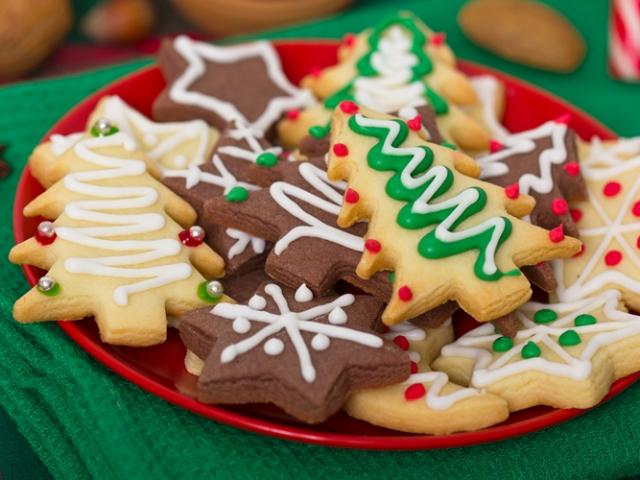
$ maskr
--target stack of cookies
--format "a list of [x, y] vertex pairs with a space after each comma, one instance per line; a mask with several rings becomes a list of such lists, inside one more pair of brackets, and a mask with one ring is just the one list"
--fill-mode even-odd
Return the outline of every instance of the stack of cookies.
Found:
[[[272, 402], [303, 422], [320, 423], [342, 408], [357, 418], [395, 430], [439, 434], [479, 429], [504, 421], [511, 412], [537, 405], [586, 408], [599, 402], [616, 379], [640, 370], [633, 348], [640, 347], [640, 319], [626, 309], [640, 310], [640, 179], [640, 144], [633, 140], [585, 143], [575, 137], [569, 117], [556, 118], [529, 131], [512, 134], [499, 123], [505, 98], [502, 86], [493, 76], [469, 78], [459, 70], [443, 34], [433, 32], [411, 13], [401, 12], [362, 33], [344, 37], [336, 65], [309, 73], [297, 88], [287, 80], [273, 46], [264, 41], [220, 48], [181, 37], [163, 44], [158, 61], [168, 84], [153, 105], [153, 122], [115, 96], [101, 99], [82, 133], [52, 137], [34, 151], [29, 164], [32, 174], [48, 189], [25, 208], [25, 215], [46, 217], [33, 238], [14, 247], [9, 259], [48, 270], [35, 287], [15, 303], [14, 316], [20, 322], [95, 317], [103, 342], [134, 347], [163, 343], [168, 324], [177, 325], [187, 350], [185, 369], [198, 377], [198, 400], [216, 404]], [[454, 326], [465, 311], [480, 325], [455, 339]], [[534, 288], [549, 302], [530, 302]]]

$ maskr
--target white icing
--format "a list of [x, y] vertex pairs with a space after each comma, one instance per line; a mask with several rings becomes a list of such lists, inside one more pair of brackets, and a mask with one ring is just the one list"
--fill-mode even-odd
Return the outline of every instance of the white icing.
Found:
[[340, 191], [344, 192], [347, 185], [343, 182], [333, 182], [329, 181], [324, 171], [309, 163], [304, 162], [299, 165], [299, 172], [309, 185], [313, 187], [326, 198], [322, 198], [306, 189], [282, 181], [273, 183], [270, 187], [270, 193], [273, 199], [279, 206], [304, 224], [295, 227], [277, 241], [273, 250], [276, 255], [280, 255], [292, 242], [304, 237], [310, 237], [319, 238], [359, 252], [364, 251], [364, 241], [361, 237], [349, 233], [334, 226], [327, 225], [303, 209], [296, 199], [333, 215], [338, 216], [342, 202], [342, 195]]
[[260, 254], [264, 252], [266, 243], [264, 239], [254, 236], [236, 229], [228, 228], [224, 231], [228, 237], [233, 238], [237, 240], [229, 250], [227, 256], [229, 260], [244, 252], [249, 244], [250, 244], [255, 254]]
[[[171, 86], [169, 90], [169, 95], [172, 100], [178, 103], [194, 106], [212, 111], [227, 121], [240, 121], [248, 124], [255, 133], [263, 134], [286, 110], [308, 106], [313, 103], [313, 97], [310, 92], [296, 88], [286, 78], [282, 70], [278, 56], [271, 44], [263, 41], [232, 46], [220, 47], [192, 40], [185, 36], [178, 36], [174, 42], [174, 47], [187, 63], [187, 67], [181, 75]], [[268, 103], [264, 112], [257, 118], [251, 121], [231, 103], [204, 93], [191, 90], [191, 86], [206, 72], [206, 61], [228, 64], [256, 57], [260, 57], [264, 62], [269, 76], [275, 85], [289, 96], [273, 97]]]
[[309, 350], [301, 332], [320, 333], [330, 338], [334, 338], [348, 341], [373, 348], [379, 348], [383, 346], [383, 341], [379, 336], [345, 327], [318, 322], [314, 320], [330, 313], [336, 306], [345, 307], [354, 304], [355, 298], [352, 294], [345, 294], [327, 303], [315, 306], [304, 311], [296, 312], [291, 311], [280, 287], [274, 284], [268, 284], [264, 289], [265, 293], [271, 297], [277, 306], [279, 313], [273, 313], [255, 309], [250, 306], [226, 303], [220, 303], [214, 306], [211, 312], [220, 317], [232, 320], [240, 317], [266, 325], [254, 334], [235, 343], [225, 347], [221, 353], [220, 362], [225, 363], [233, 361], [236, 357], [253, 349], [277, 333], [282, 331], [286, 332], [296, 352], [300, 366], [301, 375], [309, 384], [316, 380], [316, 371], [311, 358]]
[[531, 152], [536, 149], [535, 139], [551, 136], [552, 146], [542, 151], [538, 159], [539, 164], [540, 176], [530, 173], [526, 173], [519, 178], [518, 183], [520, 192], [527, 195], [531, 190], [543, 194], [549, 193], [552, 189], [554, 184], [551, 168], [555, 165], [560, 165], [566, 161], [567, 155], [565, 144], [565, 137], [568, 129], [565, 124], [549, 121], [534, 129], [524, 132], [512, 135], [503, 140], [504, 148], [494, 153], [478, 158], [477, 162], [481, 168], [481, 178], [486, 179], [507, 174], [509, 170], [508, 165], [502, 162], [503, 159], [513, 155]]
[[386, 30], [379, 41], [377, 50], [371, 54], [371, 66], [379, 75], [375, 77], [357, 76], [353, 82], [353, 91], [356, 102], [362, 105], [380, 112], [389, 113], [398, 111], [407, 106], [417, 106], [426, 104], [425, 85], [421, 80], [411, 81], [413, 74], [412, 67], [418, 64], [418, 58], [411, 52], [412, 42], [411, 34], [397, 24]]
[[478, 198], [478, 190], [469, 187], [450, 198], [437, 203], [430, 202], [446, 180], [447, 168], [441, 165], [434, 165], [422, 174], [414, 174], [415, 170], [421, 165], [425, 155], [424, 149], [417, 147], [395, 147], [394, 143], [398, 137], [401, 128], [395, 121], [370, 118], [366, 117], [361, 114], [357, 114], [353, 117], [358, 125], [365, 127], [383, 128], [389, 131], [382, 143], [382, 151], [385, 155], [396, 156], [411, 156], [411, 159], [400, 175], [401, 183], [407, 188], [413, 190], [419, 188], [428, 183], [429, 185], [411, 207], [413, 213], [423, 214], [452, 209], [448, 216], [434, 228], [435, 238], [443, 242], [448, 243], [465, 239], [486, 231], [491, 230], [491, 237], [486, 246], [485, 259], [482, 266], [484, 273], [490, 275], [499, 270], [494, 260], [499, 241], [506, 227], [506, 220], [501, 217], [491, 217], [476, 225], [465, 229], [452, 230], [463, 214]]
[[497, 140], [503, 141], [509, 138], [511, 134], [500, 122], [496, 116], [496, 110], [497, 98], [500, 84], [496, 78], [490, 75], [480, 75], [470, 79], [472, 85], [482, 106], [482, 113], [485, 125], [489, 128], [493, 138]]
[[251, 326], [250, 322], [245, 318], [241, 317], [238, 317], [233, 321], [232, 326], [233, 330], [237, 333], [246, 333], [250, 330]]
[[250, 299], [248, 302], [248, 304], [252, 309], [257, 310], [263, 310], [266, 306], [266, 299], [262, 296], [258, 294], [254, 294]]
[[600, 137], [594, 136], [591, 140], [588, 156], [581, 160], [581, 164], [587, 166], [615, 166], [623, 163], [640, 159], [640, 137], [618, 139], [611, 143], [604, 144]]
[[129, 210], [140, 210], [150, 207], [156, 203], [159, 197], [158, 191], [149, 186], [107, 186], [94, 183], [105, 180], [135, 178], [145, 174], [146, 166], [143, 161], [130, 158], [113, 157], [97, 153], [97, 149], [120, 146], [128, 150], [135, 148], [133, 140], [123, 132], [108, 136], [84, 139], [76, 142], [73, 147], [76, 155], [84, 161], [95, 166], [93, 170], [70, 173], [63, 178], [64, 187], [69, 191], [90, 199], [70, 201], [65, 207], [64, 214], [71, 219], [98, 225], [94, 226], [73, 226], [56, 225], [56, 233], [59, 238], [74, 244], [96, 249], [100, 251], [125, 252], [121, 255], [90, 257], [70, 257], [65, 260], [64, 267], [68, 272], [126, 279], [145, 279], [116, 287], [113, 292], [114, 303], [122, 306], [127, 305], [129, 295], [158, 287], [188, 278], [192, 273], [191, 264], [183, 262], [133, 268], [137, 265], [171, 257], [180, 254], [182, 244], [175, 238], [165, 238], [141, 240], [127, 239], [118, 240], [117, 237], [129, 237], [133, 235], [147, 235], [162, 230], [166, 221], [162, 213], [125, 213]]
[[271, 338], [266, 341], [263, 348], [265, 353], [272, 356], [276, 356], [280, 354], [284, 351], [284, 344], [281, 339], [275, 338]]
[[[565, 285], [564, 272], [565, 261], [555, 260], [552, 264], [558, 283], [556, 293], [559, 300], [565, 302], [578, 300], [595, 294], [607, 286], [618, 285], [628, 291], [640, 294], [640, 284], [638, 272], [640, 272], [640, 257], [635, 244], [640, 228], [640, 222], [625, 223], [625, 218], [632, 209], [634, 204], [640, 197], [640, 177], [637, 172], [640, 168], [640, 158], [607, 168], [582, 167], [582, 175], [587, 181], [589, 201], [599, 218], [602, 226], [587, 228], [579, 228], [580, 237], [585, 240], [595, 237], [600, 239], [595, 248], [591, 247], [590, 256], [581, 273], [571, 285]], [[602, 179], [630, 176], [635, 179], [633, 184], [624, 190], [624, 197], [614, 216], [610, 216], [598, 197], [591, 191], [589, 180], [601, 183]], [[594, 271], [601, 263], [606, 252], [613, 243], [618, 245], [625, 259], [635, 264], [636, 277], [632, 278], [618, 269], [608, 268], [593, 276]], [[590, 243], [596, 245], [595, 241]]]
[[68, 135], [52, 134], [49, 139], [51, 144], [52, 153], [57, 156], [63, 155], [67, 151], [71, 148], [79, 141], [84, 137], [84, 133], [82, 132], [72, 134]]
[[324, 351], [330, 347], [330, 338], [320, 332], [312, 337], [311, 345], [314, 350], [319, 351]]
[[102, 116], [108, 119], [123, 132], [135, 140], [138, 131], [142, 136], [145, 154], [152, 160], [157, 162], [169, 152], [178, 149], [180, 145], [188, 141], [197, 140], [197, 147], [190, 159], [181, 154], [177, 154], [173, 159], [174, 166], [200, 165], [206, 162], [212, 133], [207, 123], [201, 120], [195, 120], [180, 122], [157, 123], [150, 120], [127, 104], [119, 96], [109, 96], [104, 99]]
[[282, 147], [271, 147], [264, 149], [256, 138], [261, 138], [263, 134], [254, 132], [249, 126], [239, 121], [235, 121], [233, 130], [227, 132], [229, 136], [235, 140], [241, 140], [246, 144], [247, 148], [243, 148], [238, 146], [229, 145], [221, 146], [217, 149], [219, 153], [238, 159], [246, 160], [255, 163], [259, 155], [266, 152], [271, 153], [277, 156], [282, 153]]
[[304, 282], [303, 284], [299, 286], [295, 293], [294, 297], [297, 303], [305, 303], [311, 301], [313, 298], [313, 294]]
[[[451, 344], [444, 347], [441, 353], [442, 357], [461, 357], [472, 358], [474, 362], [471, 384], [476, 387], [485, 387], [505, 378], [527, 371], [539, 371], [550, 375], [578, 380], [584, 380], [592, 374], [592, 357], [603, 347], [619, 341], [630, 336], [640, 334], [640, 317], [619, 310], [621, 294], [617, 291], [609, 290], [597, 296], [573, 302], [547, 305], [535, 302], [527, 303], [516, 312], [522, 327], [516, 334], [513, 347], [506, 352], [494, 355], [491, 344], [502, 335], [495, 333], [492, 324], [485, 324], [467, 333]], [[557, 342], [560, 335], [569, 330], [573, 330], [581, 337], [583, 349], [578, 353], [572, 351], [572, 347], [563, 347]], [[521, 357], [521, 350], [529, 342], [544, 346], [551, 352], [551, 358], [545, 358], [545, 351], [538, 357], [525, 359]], [[537, 324], [530, 319], [538, 309], [551, 308], [559, 314], [557, 320], [546, 324]], [[599, 318], [596, 324], [575, 327], [574, 320], [578, 315], [594, 312], [602, 308], [604, 318]]]
[[328, 319], [331, 324], [335, 324], [337, 325], [346, 323], [348, 319], [346, 312], [342, 308], [338, 306], [332, 310], [329, 314]]

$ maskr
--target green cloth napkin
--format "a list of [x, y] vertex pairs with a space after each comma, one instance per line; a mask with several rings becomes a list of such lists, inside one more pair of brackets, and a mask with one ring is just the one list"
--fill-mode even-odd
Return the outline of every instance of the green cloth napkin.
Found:
[[[631, 388], [616, 399], [563, 425], [508, 441], [465, 448], [416, 452], [379, 452], [333, 449], [284, 441], [243, 432], [200, 417], [166, 403], [116, 376], [80, 350], [55, 324], [20, 326], [11, 319], [12, 302], [28, 288], [20, 268], [3, 262], [0, 267], [0, 402], [53, 476], [60, 478], [136, 479], [141, 478], [272, 478], [276, 479], [369, 478], [431, 479], [448, 478], [612, 478], [640, 473], [640, 385]], [[403, 1], [360, 8], [329, 20], [272, 33], [268, 37], [338, 37], [348, 31], [358, 31], [399, 6], [410, 8], [437, 30], [444, 30], [458, 55], [508, 71], [540, 85], [586, 109], [622, 134], [638, 133], [639, 127], [628, 121], [636, 116], [631, 107], [640, 105], [640, 87], [613, 82], [606, 74], [606, 32], [607, 2], [553, 1], [583, 31], [589, 45], [589, 56], [578, 72], [568, 77], [539, 72], [494, 58], [466, 41], [455, 24], [455, 14], [462, 1]], [[31, 150], [54, 122], [74, 104], [103, 85], [148, 62], [140, 61], [71, 77], [21, 84], [0, 89], [0, 143], [10, 143], [6, 158], [15, 168], [11, 176], [0, 184], [0, 254], [5, 257], [13, 241], [11, 209], [18, 176]]]

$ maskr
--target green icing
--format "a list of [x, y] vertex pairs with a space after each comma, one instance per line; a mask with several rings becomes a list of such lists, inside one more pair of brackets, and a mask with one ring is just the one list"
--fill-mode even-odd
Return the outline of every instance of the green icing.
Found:
[[513, 347], [513, 341], [510, 337], [502, 336], [493, 341], [492, 347], [493, 351], [498, 352], [505, 352], [509, 350]]
[[101, 132], [97, 129], [95, 125], [91, 127], [90, 132], [92, 136], [98, 137], [109, 136], [114, 134], [118, 132], [119, 130], [116, 126], [111, 126], [109, 130], [106, 132]]
[[323, 138], [329, 134], [330, 126], [330, 122], [328, 122], [325, 126], [317, 125], [311, 126], [308, 130], [309, 135], [313, 137], [318, 139], [322, 139]]
[[574, 330], [567, 330], [558, 337], [558, 343], [562, 346], [573, 346], [577, 345], [581, 343], [581, 339], [578, 333]]
[[558, 317], [556, 312], [550, 309], [541, 309], [536, 311], [534, 315], [534, 322], [539, 324], [543, 324], [548, 323], [555, 321]]
[[51, 296], [56, 296], [61, 293], [61, 288], [59, 284], [55, 282], [53, 286], [50, 290], [46, 291], [42, 289], [38, 286], [36, 286], [36, 288], [42, 295], [53, 297]]
[[444, 141], [439, 145], [448, 148], [455, 151], [456, 150], [459, 148], [454, 144], [450, 142]]
[[582, 315], [578, 315], [574, 320], [574, 323], [576, 327], [584, 326], [593, 324], [597, 323], [597, 319], [592, 315], [588, 314], [580, 314]]
[[277, 156], [274, 153], [265, 151], [259, 154], [256, 159], [256, 164], [269, 168], [274, 166], [277, 164], [278, 160]]
[[247, 200], [249, 193], [246, 188], [239, 186], [235, 186], [225, 195], [225, 199], [230, 202], [243, 202]]
[[391, 271], [393, 272], [389, 272], [389, 280], [391, 284], [393, 284], [395, 280], [395, 272]]
[[198, 285], [197, 294], [199, 298], [209, 303], [217, 303], [223, 295], [214, 296], [210, 295], [207, 290], [207, 281], [203, 281]]
[[538, 357], [541, 355], [541, 351], [538, 345], [530, 341], [521, 349], [521, 356], [526, 359]]
[[[402, 172], [406, 169], [413, 158], [415, 149], [397, 150], [394, 155], [383, 151], [385, 142], [395, 149], [399, 149], [407, 137], [409, 130], [405, 122], [394, 120], [381, 121], [379, 125], [367, 126], [359, 125], [357, 118], [361, 115], [354, 115], [349, 118], [349, 126], [355, 133], [375, 138], [379, 141], [372, 147], [367, 156], [368, 166], [374, 170], [395, 172], [386, 185], [385, 190], [387, 195], [396, 200], [406, 202], [397, 216], [397, 223], [402, 227], [408, 229], [422, 229], [429, 226], [439, 226], [446, 222], [445, 233], [453, 233], [461, 223], [484, 209], [487, 203], [487, 195], [483, 189], [476, 187], [467, 188], [445, 202], [433, 203], [434, 200], [446, 193], [452, 188], [455, 178], [451, 169], [443, 166], [433, 168], [434, 152], [426, 146], [415, 147], [423, 150], [424, 155], [421, 161], [410, 174], [414, 177], [418, 175], [428, 179], [418, 187], [411, 188], [402, 183]], [[505, 275], [519, 274], [519, 270], [504, 273], [497, 269], [492, 272], [485, 271], [484, 266], [488, 255], [492, 255], [509, 236], [512, 230], [512, 223], [506, 217], [493, 217], [498, 221], [493, 223], [485, 222], [485, 227], [474, 233], [468, 233], [456, 239], [444, 239], [436, 237], [436, 227], [422, 237], [418, 245], [418, 251], [424, 258], [437, 259], [448, 257], [472, 250], [478, 250], [479, 254], [474, 266], [475, 275], [482, 280], [493, 281]], [[427, 204], [430, 208], [428, 212], [422, 214], [413, 210], [416, 203]], [[476, 192], [475, 199], [463, 204], [463, 196], [467, 196], [472, 189]], [[392, 124], [398, 125], [398, 132], [395, 138], [388, 140]], [[498, 232], [497, 222], [502, 222], [503, 230]], [[495, 249], [490, 248], [493, 242]]]

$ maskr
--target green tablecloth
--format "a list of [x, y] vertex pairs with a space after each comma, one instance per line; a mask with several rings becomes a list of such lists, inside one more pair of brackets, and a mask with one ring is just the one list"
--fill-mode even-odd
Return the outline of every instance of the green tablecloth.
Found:
[[[19, 268], [5, 263], [0, 269], [0, 368], [0, 402], [49, 471], [58, 478], [290, 478], [298, 480], [310, 478], [440, 478], [612, 478], [640, 473], [640, 385], [636, 385], [612, 401], [568, 423], [518, 439], [468, 448], [419, 452], [375, 452], [332, 449], [287, 442], [247, 433], [206, 420], [168, 404], [121, 379], [88, 357], [53, 324], [20, 326], [11, 321], [11, 305], [28, 287]], [[589, 44], [589, 55], [580, 70], [571, 76], [558, 76], [517, 66], [488, 55], [465, 40], [454, 22], [461, 0], [419, 1], [377, 2], [329, 20], [272, 33], [268, 37], [337, 37], [375, 22], [392, 8], [409, 7], [436, 29], [445, 31], [457, 55], [508, 71], [550, 90], [587, 110], [619, 133], [628, 135], [640, 133], [640, 125], [633, 121], [640, 103], [640, 87], [613, 82], [606, 74], [606, 29], [608, 1], [552, 1], [581, 29]], [[12, 243], [11, 214], [15, 185], [29, 153], [49, 127], [75, 103], [99, 87], [146, 63], [142, 61], [71, 77], [9, 86], [0, 90], [0, 143], [10, 143], [6, 158], [14, 167], [14, 173], [0, 184], [0, 254], [5, 257]], [[21, 440], [1, 431], [0, 470], [9, 478], [42, 478], [46, 471], [15, 443]], [[11, 430], [11, 422], [0, 415], [0, 426]]]

